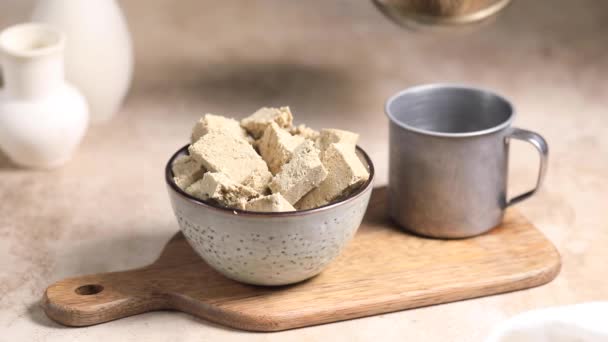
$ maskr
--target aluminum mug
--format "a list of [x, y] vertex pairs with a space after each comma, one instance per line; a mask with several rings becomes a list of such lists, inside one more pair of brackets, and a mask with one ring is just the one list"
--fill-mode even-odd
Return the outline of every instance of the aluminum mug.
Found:
[[[501, 223], [505, 208], [530, 197], [537, 192], [543, 181], [547, 169], [548, 149], [547, 143], [539, 134], [510, 126], [515, 115], [510, 101], [490, 91], [467, 86], [444, 84], [432, 84], [409, 88], [391, 97], [386, 103], [385, 110], [390, 122], [389, 167], [389, 214], [401, 227], [421, 235], [438, 238], [461, 238], [473, 236], [486, 232]], [[509, 149], [509, 143], [513, 138], [531, 143], [540, 152], [540, 165], [535, 188], [507, 201], [506, 196]]]

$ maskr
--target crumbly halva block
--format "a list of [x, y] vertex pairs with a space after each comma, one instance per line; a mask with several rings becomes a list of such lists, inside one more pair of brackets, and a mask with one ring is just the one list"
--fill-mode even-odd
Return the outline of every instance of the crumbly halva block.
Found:
[[303, 124], [300, 124], [300, 125], [292, 127], [290, 131], [291, 135], [301, 136], [307, 139], [313, 140], [317, 140], [319, 138], [320, 134], [319, 132]]
[[274, 194], [257, 198], [250, 201], [245, 204], [245, 209], [250, 211], [265, 212], [276, 212], [297, 211], [280, 193]]
[[297, 202], [306, 194], [320, 184], [321, 184], [328, 174], [319, 157], [319, 151], [311, 141], [306, 140], [295, 152], [292, 158], [272, 180], [269, 185], [270, 188], [273, 193], [280, 193], [292, 205]]
[[195, 197], [205, 200], [211, 200], [225, 207], [243, 208], [247, 202], [260, 196], [258, 192], [251, 188], [240, 184], [232, 180], [227, 176], [220, 172], [208, 172], [204, 174], [203, 178], [194, 183], [187, 188], [186, 192]]
[[232, 180], [238, 183], [249, 186], [261, 193], [266, 193], [267, 186], [272, 177], [265, 162], [257, 153], [251, 145], [243, 139], [233, 137], [224, 133], [211, 131], [189, 147], [190, 154], [194, 159], [202, 164], [208, 171], [215, 172], [222, 172]]
[[271, 122], [267, 127], [262, 137], [257, 144], [259, 150], [262, 157], [267, 164], [270, 170], [273, 174], [277, 174], [281, 170], [282, 166], [288, 162], [292, 157], [295, 151], [305, 140], [305, 138], [298, 136], [293, 136], [287, 131], [279, 127], [275, 122]]
[[342, 143], [354, 146], [356, 146], [359, 136], [358, 134], [349, 131], [337, 129], [322, 129], [318, 138], [317, 141], [318, 146], [321, 151], [325, 151], [331, 144], [336, 143]]
[[206, 113], [193, 128], [189, 150], [190, 155], [177, 159], [172, 167], [176, 184], [195, 196], [213, 201], [227, 207], [245, 209], [249, 203], [249, 210], [268, 211], [279, 211], [314, 208], [329, 203], [349, 194], [369, 178], [369, 173], [356, 153], [357, 134], [348, 131], [335, 129], [324, 129], [319, 132], [302, 124], [293, 128], [293, 116], [288, 107], [274, 108], [264, 107], [239, 122], [233, 119]]
[[280, 128], [290, 128], [293, 120], [293, 115], [288, 107], [272, 108], [266, 107], [261, 108], [251, 115], [241, 120], [241, 126], [247, 130], [256, 140], [262, 136], [266, 128], [271, 122], [275, 122]]
[[247, 134], [246, 130], [241, 127], [239, 122], [233, 119], [211, 114], [206, 114], [193, 126], [191, 137], [191, 143], [195, 142], [210, 131], [221, 132], [236, 137], [241, 137], [250, 142], [251, 137]]
[[202, 177], [206, 171], [200, 162], [196, 161], [190, 155], [185, 155], [181, 156], [174, 161], [172, 165], [172, 169], [174, 182], [183, 190]]
[[350, 191], [364, 183], [369, 177], [369, 172], [358, 157], [355, 151], [350, 144], [342, 143], [329, 144], [329, 146], [322, 156], [322, 162], [329, 174], [322, 183], [316, 188], [305, 195], [295, 206], [299, 210], [314, 208], [327, 204], [342, 196], [346, 196]]

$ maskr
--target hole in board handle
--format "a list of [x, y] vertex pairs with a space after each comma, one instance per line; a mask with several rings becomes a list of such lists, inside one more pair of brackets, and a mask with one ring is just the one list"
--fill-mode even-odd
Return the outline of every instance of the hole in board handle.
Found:
[[101, 285], [97, 284], [87, 284], [89, 285], [84, 285], [79, 287], [75, 289], [75, 292], [79, 295], [92, 295], [100, 293], [105, 288]]

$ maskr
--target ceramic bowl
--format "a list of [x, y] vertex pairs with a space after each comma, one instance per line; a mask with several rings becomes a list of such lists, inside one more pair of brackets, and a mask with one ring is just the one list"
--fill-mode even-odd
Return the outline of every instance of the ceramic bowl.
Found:
[[313, 209], [292, 212], [266, 213], [223, 208], [193, 197], [183, 191], [174, 183], [171, 167], [176, 158], [187, 153], [187, 145], [173, 155], [166, 166], [165, 175], [172, 206], [180, 227], [187, 240], [196, 252], [213, 268], [228, 278], [249, 284], [260, 285], [284, 285], [299, 282], [319, 274], [330, 262], [336, 258], [355, 234], [364, 216], [373, 188], [374, 169], [371, 160], [361, 148], [357, 147], [357, 153], [370, 172], [369, 180], [358, 190], [343, 200]]

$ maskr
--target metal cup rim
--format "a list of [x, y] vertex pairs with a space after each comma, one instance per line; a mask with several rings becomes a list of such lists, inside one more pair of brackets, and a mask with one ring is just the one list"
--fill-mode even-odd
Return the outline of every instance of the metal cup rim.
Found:
[[[384, 110], [386, 115], [392, 123], [406, 130], [418, 133], [423, 135], [447, 138], [466, 138], [480, 136], [500, 131], [510, 126], [515, 118], [515, 111], [510, 101], [497, 93], [486, 88], [471, 86], [465, 84], [451, 83], [433, 83], [418, 85], [406, 88], [398, 92], [387, 99], [385, 103]], [[423, 129], [406, 124], [397, 119], [389, 109], [392, 103], [403, 95], [415, 92], [438, 88], [451, 89], [461, 89], [472, 90], [479, 93], [483, 93], [496, 98], [505, 103], [509, 108], [509, 117], [504, 121], [498, 125], [482, 130], [467, 132], [449, 133]]]

